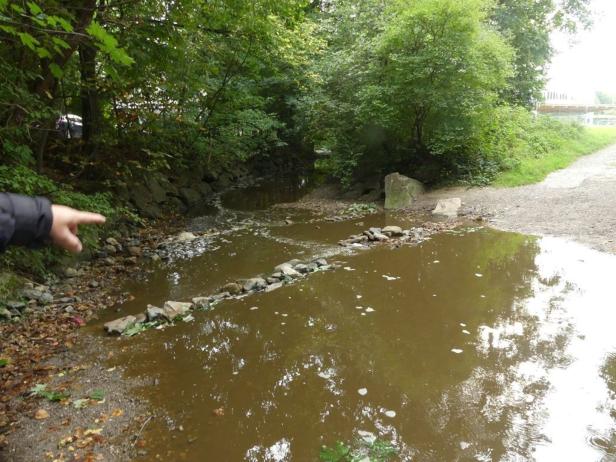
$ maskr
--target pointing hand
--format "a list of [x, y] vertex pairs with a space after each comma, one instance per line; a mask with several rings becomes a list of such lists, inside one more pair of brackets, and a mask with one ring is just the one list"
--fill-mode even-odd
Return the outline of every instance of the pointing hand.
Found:
[[50, 233], [50, 238], [54, 244], [67, 250], [74, 253], [81, 252], [83, 245], [77, 236], [79, 224], [103, 224], [106, 220], [104, 216], [96, 213], [85, 212], [61, 205], [52, 205], [52, 225]]

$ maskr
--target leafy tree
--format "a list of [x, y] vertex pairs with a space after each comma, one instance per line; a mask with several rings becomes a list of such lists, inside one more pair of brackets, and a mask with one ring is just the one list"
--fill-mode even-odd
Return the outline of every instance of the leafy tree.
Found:
[[497, 28], [515, 49], [515, 56], [513, 67], [514, 72], [509, 80], [509, 87], [502, 92], [503, 97], [508, 103], [530, 107], [539, 97], [545, 83], [546, 70], [552, 56], [553, 51], [550, 43], [550, 34], [557, 29], [574, 32], [580, 27], [587, 27], [590, 23], [589, 0], [565, 0], [561, 1], [547, 0], [499, 0], [491, 13], [491, 20]]
[[[512, 53], [501, 37], [486, 25], [489, 3], [481, 0], [420, 0], [415, 2], [397, 1], [383, 9], [381, 2], [363, 2], [358, 6], [345, 4], [347, 17], [336, 16], [336, 21], [343, 21], [338, 30], [342, 36], [333, 40], [324, 60], [327, 64], [319, 68], [326, 78], [319, 98], [307, 97], [308, 113], [313, 117], [311, 129], [314, 137], [333, 150], [337, 173], [347, 177], [360, 165], [366, 173], [397, 166], [405, 170], [423, 168], [425, 180], [434, 180], [440, 172], [428, 172], [431, 166], [447, 164], [450, 156], [463, 156], [484, 114], [491, 109], [509, 74]], [[381, 18], [374, 28], [370, 21], [361, 22], [367, 11], [379, 13], [371, 16]], [[322, 132], [320, 126], [324, 120], [326, 128]]]

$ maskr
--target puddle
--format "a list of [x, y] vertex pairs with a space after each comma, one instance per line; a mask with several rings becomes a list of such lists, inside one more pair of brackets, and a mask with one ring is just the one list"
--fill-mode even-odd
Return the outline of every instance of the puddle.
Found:
[[[392, 460], [436, 461], [609, 460], [616, 447], [612, 414], [616, 377], [616, 314], [615, 257], [560, 240], [484, 230], [438, 235], [416, 247], [379, 248], [339, 257], [350, 270], [316, 273], [298, 283], [270, 292], [218, 304], [213, 311], [194, 313], [195, 321], [110, 344], [119, 346], [112, 363], [126, 366], [129, 374], [147, 378], [149, 384], [135, 392], [139, 398], [147, 400], [159, 415], [143, 432], [149, 461], [158, 455], [167, 460], [230, 460], [263, 461], [318, 460], [321, 446], [391, 443], [397, 453]], [[253, 276], [310, 249], [292, 243], [292, 239], [328, 245], [355, 222], [271, 228], [271, 234], [288, 238], [281, 241], [243, 231], [194, 259], [177, 261], [153, 274], [147, 282], [133, 282], [130, 288], [136, 299], [121, 309], [142, 311], [145, 304], [203, 295], [233, 278]]]

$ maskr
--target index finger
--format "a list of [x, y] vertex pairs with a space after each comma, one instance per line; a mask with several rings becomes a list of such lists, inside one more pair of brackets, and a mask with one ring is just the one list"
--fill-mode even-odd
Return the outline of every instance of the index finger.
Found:
[[105, 223], [106, 219], [103, 215], [96, 213], [86, 212], [82, 212], [80, 211], [76, 214], [74, 222], [77, 224], [101, 224]]

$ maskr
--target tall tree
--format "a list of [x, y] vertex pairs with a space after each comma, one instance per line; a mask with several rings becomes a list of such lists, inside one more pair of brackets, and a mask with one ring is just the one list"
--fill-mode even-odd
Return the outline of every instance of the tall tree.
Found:
[[529, 107], [539, 99], [541, 91], [545, 85], [546, 71], [553, 53], [550, 41], [550, 36], [553, 31], [559, 29], [574, 32], [581, 27], [586, 27], [590, 24], [589, 0], [498, 0], [491, 17], [493, 23], [515, 49], [514, 71], [509, 81], [509, 87], [501, 94], [508, 103]]

